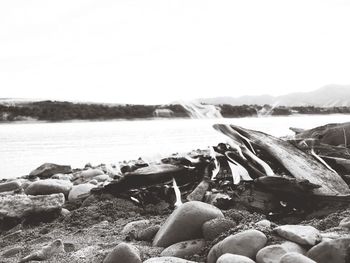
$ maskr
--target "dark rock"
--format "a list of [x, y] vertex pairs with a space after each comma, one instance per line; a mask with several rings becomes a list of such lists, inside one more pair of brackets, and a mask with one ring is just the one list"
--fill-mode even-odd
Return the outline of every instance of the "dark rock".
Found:
[[59, 165], [51, 163], [45, 163], [34, 170], [28, 175], [32, 176], [36, 176], [42, 179], [48, 178], [55, 174], [67, 174], [72, 172], [71, 166], [61, 165]]

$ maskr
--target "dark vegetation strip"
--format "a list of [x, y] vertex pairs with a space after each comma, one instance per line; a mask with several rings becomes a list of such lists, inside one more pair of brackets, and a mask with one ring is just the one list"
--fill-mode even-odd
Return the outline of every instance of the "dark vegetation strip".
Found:
[[[133, 105], [129, 104], [123, 105], [113, 105], [95, 104], [49, 101], [42, 101], [38, 102], [20, 103], [13, 105], [0, 105], [0, 121], [19, 121], [28, 118], [45, 121], [85, 120], [129, 119], [158, 117], [154, 115], [156, 110], [161, 110], [160, 117], [188, 118], [189, 116], [185, 109], [180, 104], [162, 105]], [[304, 114], [313, 114], [350, 113], [350, 107], [335, 107], [325, 108], [309, 106], [305, 107], [285, 107], [281, 106], [273, 108], [268, 105], [261, 106], [255, 105], [247, 105], [235, 106], [224, 104], [226, 105], [218, 105], [223, 116], [227, 118], [234, 117], [242, 117], [257, 116], [258, 112], [267, 112], [272, 115], [290, 115], [295, 113]], [[167, 111], [172, 113], [167, 117]]]

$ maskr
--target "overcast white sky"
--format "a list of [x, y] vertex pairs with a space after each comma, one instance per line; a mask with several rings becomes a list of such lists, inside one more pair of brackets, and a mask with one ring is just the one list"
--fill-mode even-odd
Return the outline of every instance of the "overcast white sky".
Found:
[[92, 0], [12, 0], [0, 2], [0, 97], [40, 98], [106, 102], [149, 103], [165, 103], [180, 99], [221, 96], [235, 96], [255, 94], [267, 94], [278, 95], [296, 91], [313, 90], [328, 84], [350, 84], [350, 0], [239, 0]]

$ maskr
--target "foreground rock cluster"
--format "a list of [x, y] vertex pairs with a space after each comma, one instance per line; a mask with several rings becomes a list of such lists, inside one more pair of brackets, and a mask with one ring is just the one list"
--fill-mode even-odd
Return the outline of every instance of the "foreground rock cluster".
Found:
[[[314, 262], [323, 263], [329, 262], [340, 263], [350, 262], [350, 210], [347, 195], [326, 195], [332, 192], [331, 185], [338, 187], [337, 193], [348, 193], [348, 187], [343, 179], [345, 172], [340, 175], [311, 160], [313, 167], [323, 173], [321, 181], [332, 175], [334, 180], [325, 186], [291, 177], [295, 173], [268, 160], [266, 165], [271, 165], [274, 174], [269, 175], [269, 169], [256, 159], [242, 142], [242, 157], [225, 145], [218, 145], [216, 153], [205, 151], [195, 151], [186, 156], [174, 155], [155, 164], [148, 164], [140, 160], [120, 164], [114, 167], [103, 165], [93, 167], [89, 164], [83, 169], [72, 169], [68, 165], [44, 164], [25, 177], [9, 180], [3, 180], [0, 184], [0, 262], [99, 262], [104, 263], [123, 262], [128, 263], [155, 262], [185, 263], [196, 262], [219, 263], [251, 262], [264, 263]], [[297, 160], [304, 164], [309, 162], [310, 156], [300, 155]], [[266, 153], [259, 149], [258, 158], [266, 157]], [[305, 170], [297, 172], [295, 177], [304, 177]], [[281, 149], [286, 153], [290, 146], [285, 144]], [[250, 163], [238, 164], [245, 157]], [[240, 178], [233, 172], [240, 168]], [[243, 169], [249, 170], [249, 175], [242, 173]], [[310, 204], [306, 198], [316, 198]], [[312, 207], [319, 200], [323, 201], [318, 206]], [[278, 141], [267, 137], [268, 142]], [[258, 136], [252, 132], [249, 136]], [[328, 203], [324, 206], [324, 197]], [[301, 151], [292, 149], [293, 153]]]

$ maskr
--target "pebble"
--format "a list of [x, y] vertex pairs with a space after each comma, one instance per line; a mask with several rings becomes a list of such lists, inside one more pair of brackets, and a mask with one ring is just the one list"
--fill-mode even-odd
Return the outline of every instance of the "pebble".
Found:
[[345, 217], [347, 218], [342, 219], [339, 224], [339, 226], [343, 228], [350, 229], [350, 217]]
[[282, 245], [272, 245], [264, 247], [260, 250], [259, 251], [256, 256], [256, 262], [259, 263], [279, 263], [281, 257], [288, 252]]
[[202, 202], [196, 201], [191, 201], [183, 204], [174, 211], [168, 218], [157, 233], [153, 241], [153, 245], [156, 246], [167, 247], [173, 244], [183, 241], [190, 240], [202, 237], [202, 225], [207, 221], [216, 218], [223, 218], [224, 216], [221, 211], [221, 210], [211, 205]]
[[265, 246], [267, 241], [265, 234], [257, 230], [251, 229], [253, 230], [247, 230], [234, 235], [229, 236], [212, 247], [208, 255], [207, 263], [215, 263], [218, 258], [223, 254], [228, 253], [240, 255], [248, 257], [252, 259], [256, 257], [257, 252]]
[[103, 262], [104, 263], [114, 263], [118, 262], [127, 263], [139, 263], [143, 262], [141, 260], [140, 253], [138, 249], [132, 245], [123, 242], [123, 243], [118, 244], [106, 257]]
[[232, 220], [223, 218], [218, 218], [207, 221], [203, 224], [202, 229], [203, 235], [206, 240], [213, 240], [218, 237], [218, 236], [224, 232], [228, 231], [228, 230], [233, 228], [236, 227], [236, 223]]
[[270, 223], [272, 222], [266, 219], [259, 221], [256, 223], [254, 224], [258, 227], [269, 228], [271, 228], [272, 224]]
[[191, 256], [197, 254], [205, 247], [206, 243], [204, 239], [197, 239], [195, 240], [183, 241], [172, 245], [168, 247], [162, 251], [161, 256], [171, 256], [176, 257], [183, 258], [187, 256]]
[[197, 262], [186, 260], [181, 258], [173, 257], [154, 257], [156, 258], [151, 258], [143, 262], [144, 263], [195, 263]]
[[130, 222], [126, 224], [121, 232], [121, 233], [126, 235], [132, 232], [136, 232], [142, 229], [144, 229], [149, 226], [150, 222], [149, 220], [140, 220], [136, 221]]
[[284, 225], [278, 227], [274, 229], [280, 236], [286, 239], [297, 243], [301, 245], [309, 245], [313, 246], [318, 243], [322, 240], [322, 237], [319, 231], [315, 228], [311, 226], [295, 225]]
[[227, 253], [221, 256], [220, 256], [216, 262], [217, 263], [256, 263], [253, 260], [247, 257], [240, 255], [233, 254]]
[[67, 216], [71, 213], [68, 209], [62, 208], [61, 211], [61, 216], [66, 217]]

